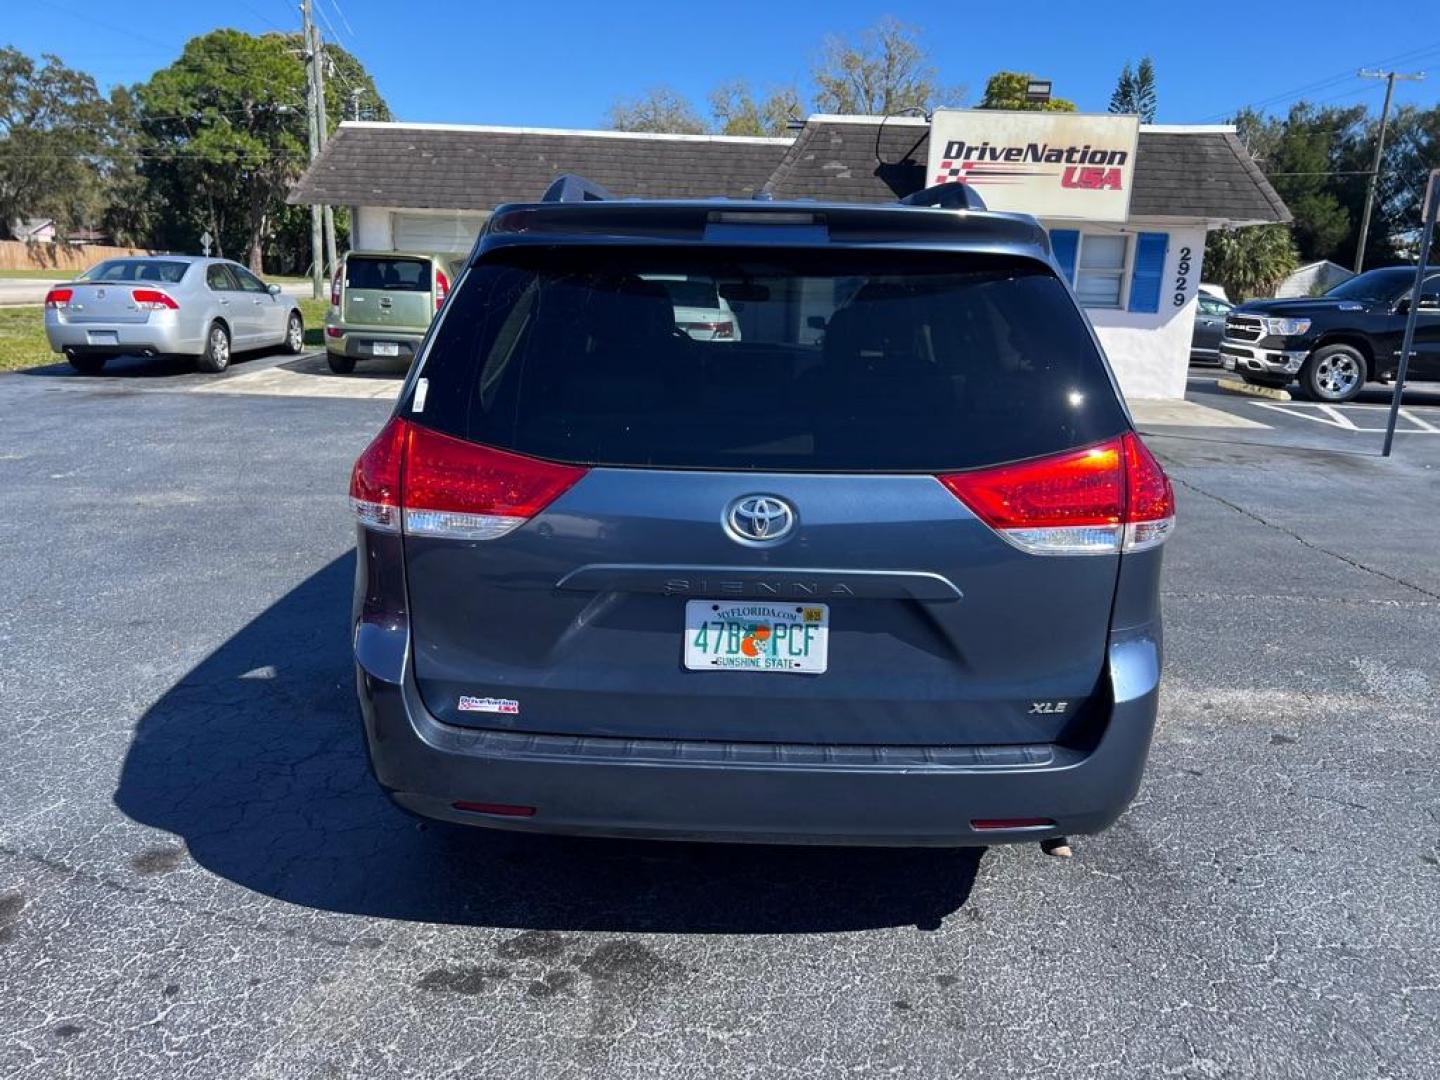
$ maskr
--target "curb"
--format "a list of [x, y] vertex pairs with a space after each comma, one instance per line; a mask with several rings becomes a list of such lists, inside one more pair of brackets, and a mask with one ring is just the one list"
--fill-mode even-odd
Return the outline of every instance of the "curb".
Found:
[[1219, 378], [1215, 384], [1218, 388], [1229, 392], [1258, 397], [1284, 402], [1292, 401], [1292, 395], [1284, 389], [1253, 385], [1236, 379]]

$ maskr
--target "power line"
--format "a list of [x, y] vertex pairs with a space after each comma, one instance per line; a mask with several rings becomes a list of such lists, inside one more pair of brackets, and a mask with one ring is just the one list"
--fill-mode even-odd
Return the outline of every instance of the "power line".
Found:
[[350, 23], [341, 5], [340, 0], [330, 0], [331, 5], [343, 23], [352, 41], [357, 37], [353, 27]]
[[[1347, 70], [1281, 93], [1205, 117], [1204, 122], [1226, 119], [1242, 108], [1251, 108], [1260, 111], [1269, 106], [1336, 85], [1354, 77], [1354, 69]], [[1375, 66], [1395, 63], [1412, 62], [1440, 50], [1440, 40], [1375, 62]]]
[[1424, 73], [1399, 73], [1393, 70], [1386, 72], [1362, 69], [1357, 73], [1357, 77], [1376, 79], [1382, 78], [1386, 80], [1386, 92], [1377, 137], [1375, 153], [1357, 242], [1355, 271], [1358, 275], [1363, 270], [1364, 254], [1383, 155], [1388, 119], [1396, 80], [1419, 81], [1425, 78]]

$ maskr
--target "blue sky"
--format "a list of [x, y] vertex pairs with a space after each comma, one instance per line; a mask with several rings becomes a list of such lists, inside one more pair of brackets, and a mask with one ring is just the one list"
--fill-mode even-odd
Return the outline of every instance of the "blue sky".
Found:
[[[825, 34], [853, 34], [888, 13], [920, 28], [945, 83], [964, 85], [973, 104], [990, 72], [1007, 68], [1053, 78], [1056, 93], [1076, 100], [1083, 111], [1103, 111], [1122, 64], [1149, 52], [1157, 65], [1161, 123], [1216, 122], [1242, 104], [1261, 103], [1280, 112], [1300, 95], [1325, 103], [1381, 105], [1382, 85], [1352, 76], [1362, 64], [1432, 71], [1428, 81], [1400, 85], [1396, 101], [1432, 106], [1440, 101], [1440, 20], [1425, 3], [1243, 3], [1159, 4], [1149, 0], [1123, 2], [863, 3], [855, 0], [695, 3], [489, 3], [478, 0], [314, 0], [325, 17], [321, 28], [364, 60], [398, 118], [416, 121], [580, 127], [602, 126], [610, 102], [667, 83], [703, 106], [708, 91], [719, 81], [743, 77], [758, 87], [789, 82], [809, 94], [809, 71]], [[46, 50], [93, 74], [102, 86], [139, 81], [174, 58], [187, 38], [224, 24], [255, 32], [298, 26], [298, 5], [290, 0], [133, 0], [115, 6], [81, 0], [8, 0], [0, 40], [33, 54]]]

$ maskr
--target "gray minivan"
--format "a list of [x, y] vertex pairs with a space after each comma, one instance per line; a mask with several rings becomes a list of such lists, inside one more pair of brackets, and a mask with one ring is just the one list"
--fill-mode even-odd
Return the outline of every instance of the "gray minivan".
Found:
[[[350, 488], [359, 544], [353, 634], [358, 690], [375, 776], [401, 806], [430, 818], [539, 832], [777, 842], [958, 846], [1039, 840], [1105, 828], [1137, 792], [1155, 718], [1161, 665], [1160, 550], [1174, 523], [1167, 476], [1136, 434], [1099, 346], [1032, 217], [968, 210], [791, 203], [560, 201], [499, 208], [405, 385], [392, 418], [356, 463]], [[712, 279], [742, 329], [732, 341], [699, 340], [678, 327], [665, 279]]]

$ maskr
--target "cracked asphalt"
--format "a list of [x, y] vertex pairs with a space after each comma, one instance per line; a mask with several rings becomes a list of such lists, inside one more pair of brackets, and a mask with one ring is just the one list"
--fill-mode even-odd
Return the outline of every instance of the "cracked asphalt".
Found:
[[353, 701], [346, 635], [353, 553], [344, 493], [348, 465], [387, 412], [380, 402], [191, 393], [166, 379], [69, 380], [0, 375], [0, 732], [0, 1077], [823, 1077], [1434, 1077], [1440, 1070], [1440, 797], [1435, 700], [1440, 683], [1440, 439], [1402, 441], [1400, 458], [1383, 463], [1355, 440], [1296, 421], [1295, 431], [1151, 431], [1150, 440], [1177, 479], [1182, 524], [1166, 555], [1167, 683], [1147, 779], [1131, 811], [1107, 834], [1077, 840], [1074, 860], [1044, 858], [1034, 846], [966, 852], [743, 848], [526, 838], [425, 828], [390, 807], [368, 776]]

